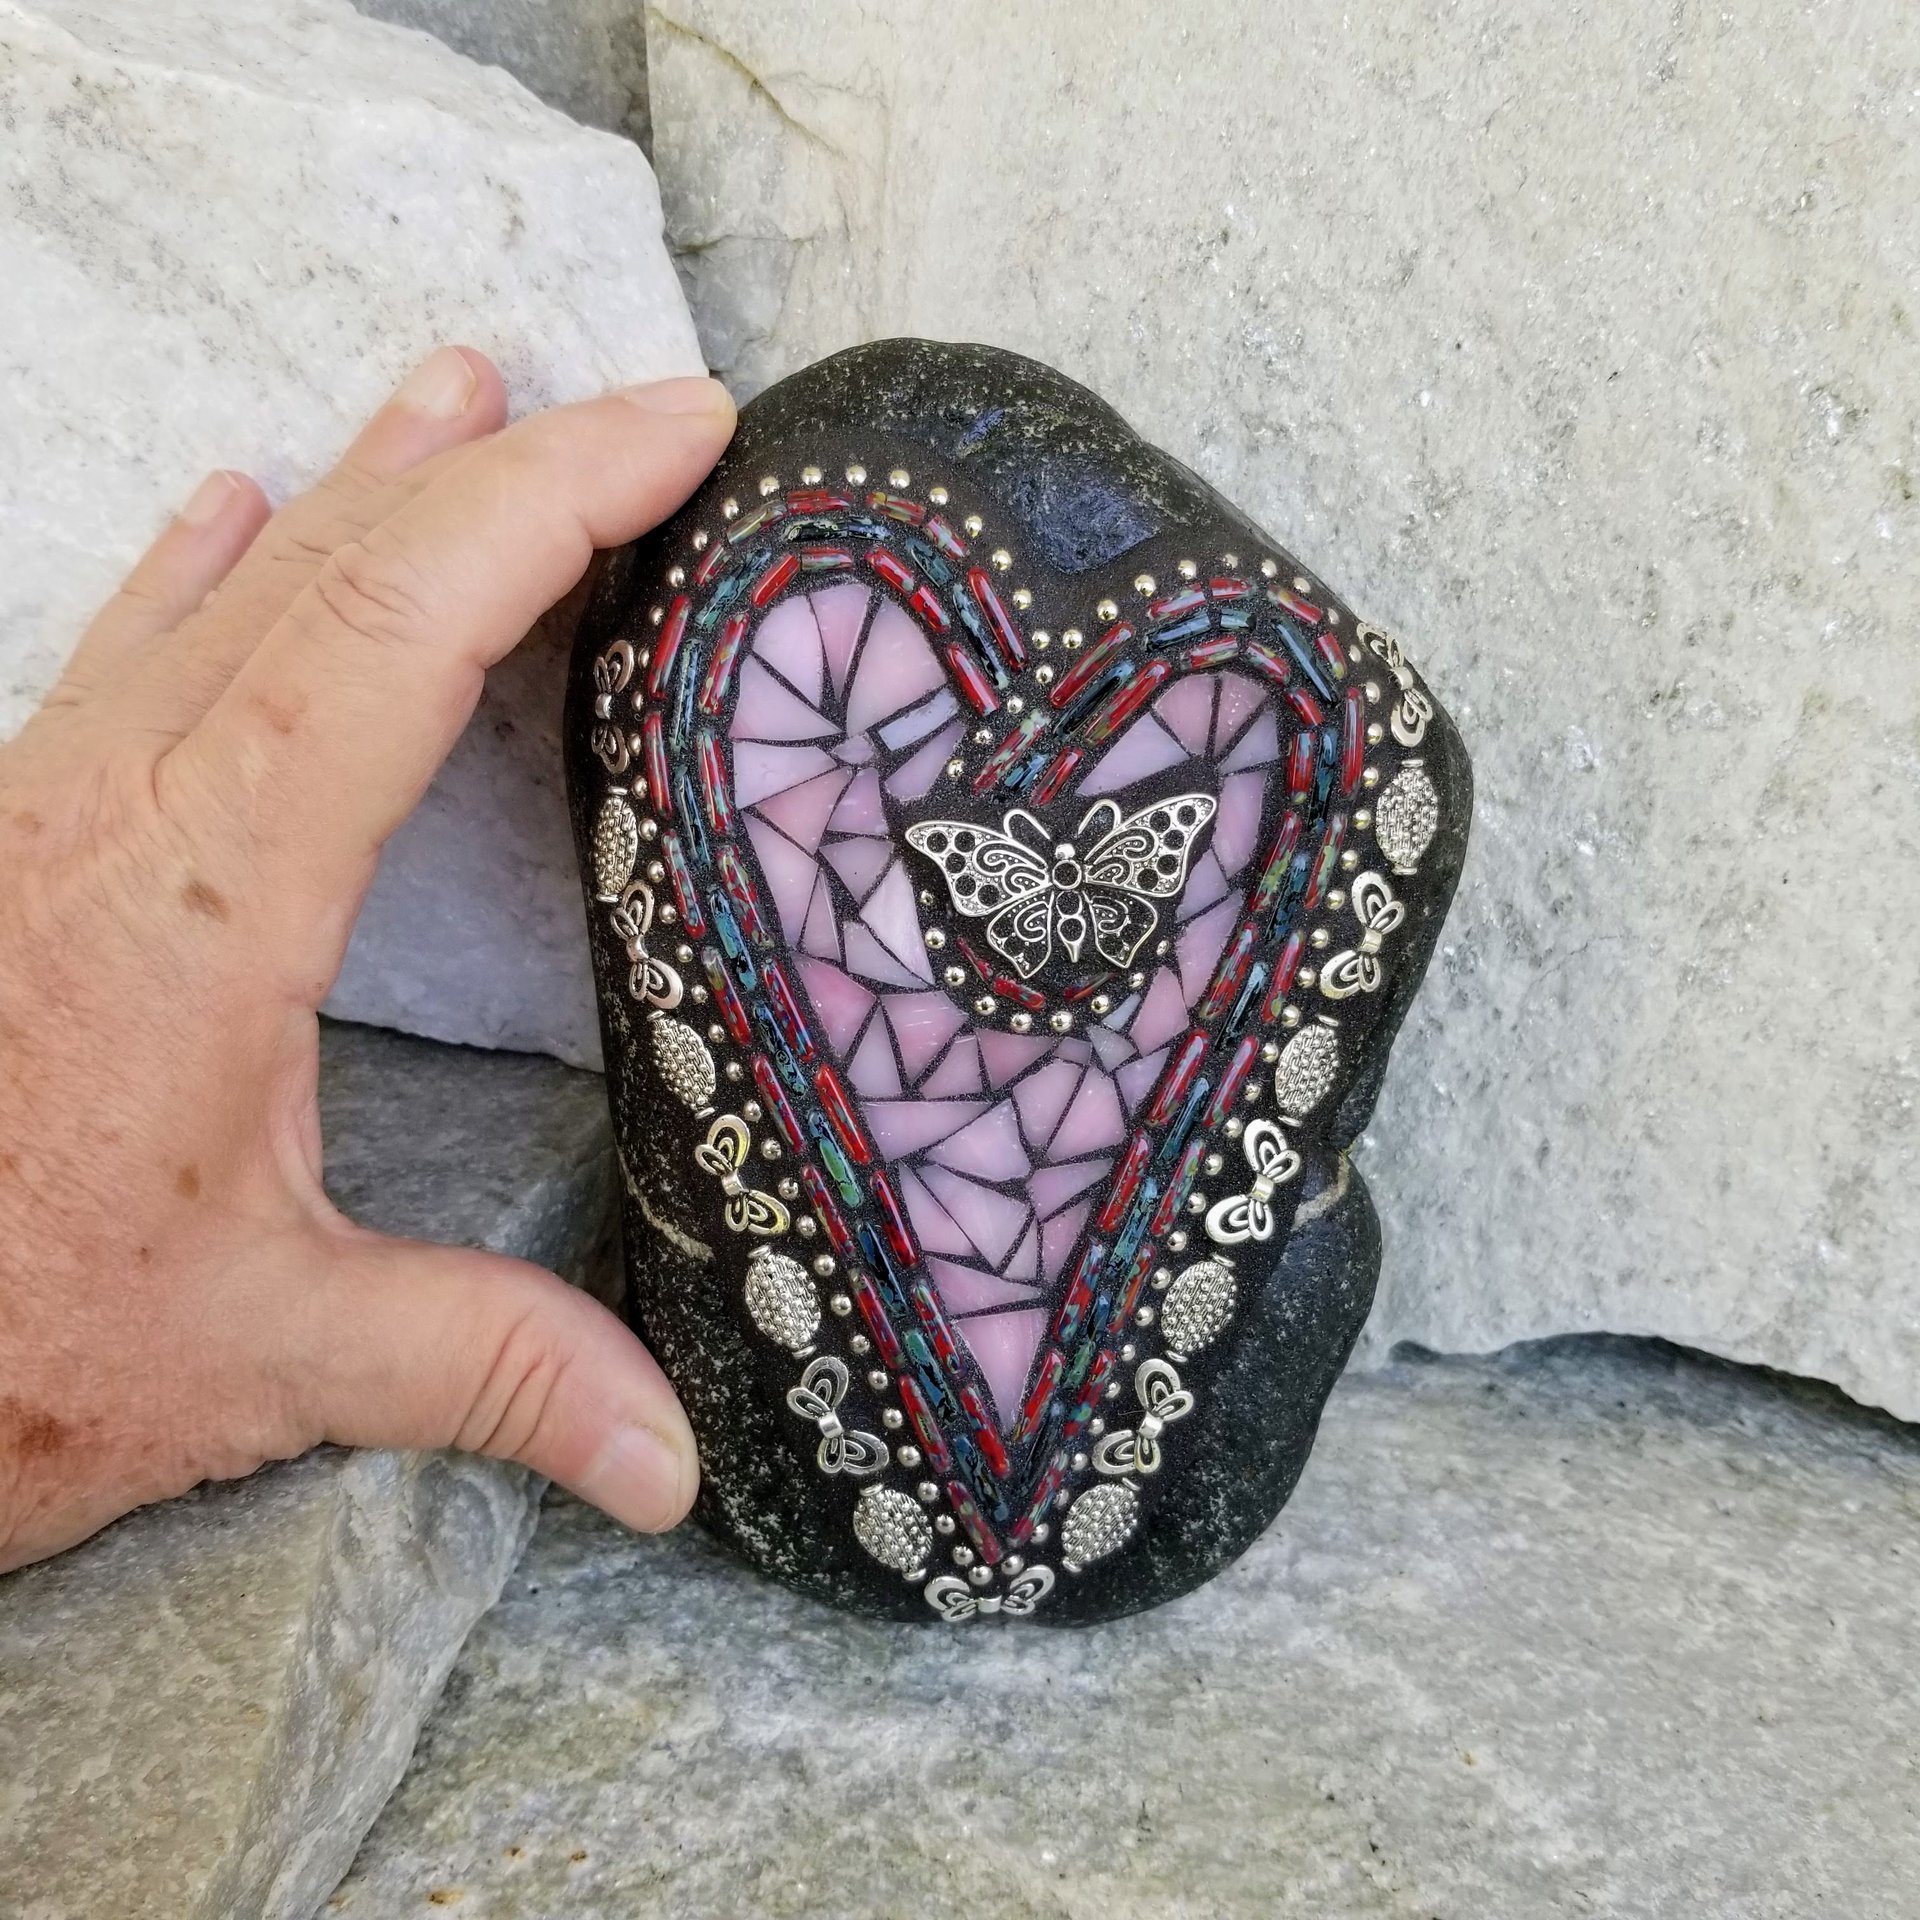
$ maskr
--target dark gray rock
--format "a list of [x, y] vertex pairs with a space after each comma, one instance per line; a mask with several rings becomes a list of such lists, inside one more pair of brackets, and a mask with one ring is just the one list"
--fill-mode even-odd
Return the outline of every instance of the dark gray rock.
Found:
[[[686, 1401], [703, 1449], [702, 1520], [756, 1564], [824, 1600], [886, 1616], [1098, 1620], [1182, 1593], [1241, 1553], [1279, 1510], [1304, 1463], [1320, 1408], [1365, 1319], [1380, 1261], [1372, 1204], [1345, 1154], [1371, 1113], [1388, 1052], [1436, 944], [1465, 850], [1472, 784], [1463, 744], [1399, 650], [1247, 518], [1081, 387], [1039, 364], [983, 347], [897, 340], [838, 354], [760, 394], [713, 476], [678, 516], [606, 566], [576, 641], [565, 731], [615, 1119], [629, 1174], [635, 1320]], [[974, 1208], [1028, 1205], [1028, 1171], [1083, 1155], [1021, 1105], [1013, 1153], [952, 1196], [955, 1142], [887, 1144], [879, 1100], [934, 1094], [933, 1053], [865, 1073], [806, 970], [828, 951], [895, 885], [906, 921], [877, 962], [869, 925], [845, 935], [856, 996], [891, 978], [963, 1028], [937, 1072], [967, 1074], [964, 1047], [1050, 1048], [976, 1086], [1012, 1130], [1024, 1080], [1072, 1059], [1128, 1100], [1091, 1207], [1032, 1291], [982, 1238], [969, 1276], [924, 1263]], [[855, 708], [813, 650], [815, 692], [776, 693], [781, 717], [743, 723], [748, 688], [775, 689], [776, 623], [859, 581], [894, 625], [849, 670], [858, 693], [904, 658], [926, 706]], [[755, 801], [788, 791], [806, 776], [872, 784], [871, 821], [901, 859], [865, 896], [827, 858], [796, 894], [769, 862], [796, 856]], [[778, 1339], [751, 1302], [773, 1272], [820, 1324]], [[1231, 1292], [1224, 1319], [1182, 1338], [1201, 1277]], [[1138, 772], [1103, 774], [1137, 728], [1162, 744]], [[1026, 1347], [995, 1367], [1001, 1310], [1027, 1315]], [[1216, 685], [1240, 701], [1234, 733], [1211, 719]], [[1143, 1036], [1163, 988], [1175, 1003], [1158, 1040]], [[1134, 1019], [1147, 1076], [1126, 1086]], [[1226, 854], [1229, 788], [1246, 804]], [[923, 1176], [956, 1212], [936, 1221]], [[1188, 959], [1205, 917], [1218, 938]]]
[[[406, 1764], [416, 1733], [467, 1631], [492, 1603], [527, 1538], [540, 1486], [517, 1467], [463, 1456], [328, 1450], [134, 1514], [68, 1554], [0, 1578], [0, 1913], [23, 1920], [74, 1920], [108, 1913], [168, 1920], [248, 1914], [305, 1920], [333, 1886]], [[612, 1268], [613, 1161], [599, 1080], [538, 1058], [445, 1047], [351, 1026], [325, 1028], [321, 1093], [330, 1191], [351, 1215], [382, 1230], [502, 1249], [603, 1284]]]
[[348, 1920], [410, 1920], [436, 1892], [479, 1920], [650, 1920], [654, 1917], [892, 1920], [905, 1912], [1028, 1920], [1161, 1920], [1170, 1915], [1339, 1920], [1786, 1920], [1920, 1911], [1913, 1732], [1920, 1709], [1920, 1629], [1912, 1602], [1920, 1434], [1795, 1385], [1625, 1342], [1577, 1341], [1485, 1361], [1408, 1360], [1336, 1387], [1313, 1461], [1284, 1516], [1239, 1563], [1201, 1591], [1147, 1616], [1069, 1636], [932, 1636], [828, 1615], [751, 1577], [693, 1535], [635, 1540], [571, 1501], [550, 1501], [530, 1553], [464, 1651], [411, 1769], [340, 1892]]

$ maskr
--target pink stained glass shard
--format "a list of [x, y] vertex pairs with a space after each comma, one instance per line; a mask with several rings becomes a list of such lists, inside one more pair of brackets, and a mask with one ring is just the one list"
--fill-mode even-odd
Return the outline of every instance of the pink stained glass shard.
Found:
[[836, 733], [836, 727], [781, 683], [758, 659], [749, 658], [741, 672], [740, 693], [729, 727], [732, 738], [781, 743], [803, 742]]
[[964, 1036], [954, 1042], [931, 1073], [921, 1082], [918, 1091], [925, 1097], [947, 1097], [985, 1092], [985, 1085], [977, 1043], [971, 1036]]
[[823, 664], [820, 634], [811, 605], [803, 596], [780, 603], [759, 625], [752, 644], [752, 655], [782, 676], [805, 701], [818, 708], [823, 688]]
[[958, 707], [951, 689], [943, 687], [938, 693], [877, 729], [878, 737], [889, 750], [899, 752], [921, 740], [955, 716]]
[[1058, 1277], [1070, 1256], [1091, 1211], [1091, 1201], [1086, 1201], [1070, 1207], [1046, 1220], [1040, 1228], [1042, 1274], [1049, 1283]]
[[835, 758], [843, 764], [852, 767], [865, 765], [874, 758], [874, 746], [865, 734], [853, 734], [843, 738], [831, 750]]
[[833, 762], [819, 748], [754, 742], [737, 742], [733, 748], [734, 798], [738, 805], [747, 807], [833, 769]]
[[1192, 756], [1149, 712], [1135, 720], [1107, 750], [1078, 788], [1080, 796], [1088, 799], [1116, 792], [1166, 768], [1180, 764]]
[[1189, 922], [1178, 938], [1175, 951], [1184, 995], [1189, 1004], [1196, 1002], [1204, 991], [1231, 934], [1241, 906], [1241, 895], [1236, 891], [1207, 912]]
[[932, 1147], [930, 1157], [952, 1170], [988, 1180], [1023, 1180], [1033, 1169], [1022, 1147], [1016, 1119], [1010, 1103], [1002, 1101], [961, 1131]]
[[945, 727], [887, 778], [887, 791], [898, 801], [918, 799], [928, 792], [964, 733], [964, 725], [957, 721]]
[[890, 1161], [919, 1153], [971, 1123], [986, 1109], [983, 1100], [937, 1100], [899, 1099], [874, 1101], [864, 1110], [876, 1143]]
[[1113, 1163], [1112, 1156], [1104, 1155], [1093, 1159], [1041, 1168], [1028, 1183], [1029, 1194], [1037, 1210], [1043, 1215], [1051, 1215], [1109, 1173]]
[[888, 994], [884, 1002], [908, 1081], [917, 1081], [938, 1054], [964, 1025], [964, 1015], [943, 993], [929, 992]]
[[1152, 1052], [1182, 1030], [1188, 1021], [1189, 1000], [1182, 989], [1179, 977], [1171, 967], [1162, 967], [1155, 974], [1129, 1032], [1129, 1037], [1140, 1053]]
[[823, 876], [816, 880], [812, 902], [800, 944], [806, 954], [838, 963], [843, 959], [839, 936], [839, 923], [829, 888]]
[[1013, 1097], [1031, 1150], [1039, 1152], [1051, 1137], [1078, 1086], [1083, 1070], [1068, 1061], [1053, 1060], [1019, 1080], [1013, 1089]]
[[979, 1035], [983, 1060], [991, 1087], [1000, 1088], [1054, 1050], [1057, 1043], [1050, 1040], [986, 1030]]
[[824, 1029], [830, 1046], [844, 1058], [875, 1001], [875, 996], [839, 968], [804, 956], [796, 964], [812, 1007]]
[[871, 598], [868, 588], [847, 582], [809, 596], [823, 647], [829, 682], [835, 694], [845, 694], [848, 670], [866, 621]]
[[817, 868], [813, 859], [754, 813], [746, 815], [746, 830], [771, 896], [786, 939], [798, 945], [817, 878]]
[[865, 1099], [899, 1098], [903, 1090], [894, 1053], [883, 1018], [875, 1017], [869, 1021], [865, 1035], [847, 1063], [847, 1073], [855, 1092]]
[[869, 767], [859, 772], [849, 784], [829, 821], [830, 831], [842, 835], [886, 835], [888, 828], [877, 774]]
[[846, 786], [849, 776], [843, 771], [831, 770], [756, 802], [754, 810], [780, 828], [789, 839], [809, 853], [816, 851], [825, 825]]
[[825, 849], [824, 858], [846, 885], [856, 901], [864, 901], [881, 876], [894, 861], [893, 848], [886, 842], [863, 837], [836, 841]]
[[1266, 766], [1279, 758], [1278, 730], [1275, 711], [1269, 706], [1249, 728], [1221, 763], [1221, 773], [1228, 774]]
[[914, 1232], [923, 1250], [930, 1254], [972, 1255], [975, 1251], [971, 1240], [910, 1169], [897, 1169], [897, 1180]]
[[1058, 1057], [1080, 1065], [1086, 1065], [1091, 1059], [1091, 1050], [1086, 1040], [1079, 1036], [1074, 1036], [1061, 1041], [1058, 1048]]
[[[961, 1315], [1009, 1306], [1032, 1306], [1036, 1304], [1034, 1286], [987, 1274], [942, 1258], [929, 1258], [926, 1264], [942, 1306], [952, 1315]], [[1029, 1228], [1027, 1238], [1031, 1239], [1033, 1230]]]
[[913, 976], [931, 985], [933, 974], [921, 932], [912, 883], [903, 862], [896, 861], [886, 872], [862, 908], [862, 919], [874, 934]]
[[1039, 1280], [1038, 1227], [1035, 1221], [1029, 1224], [1006, 1264], [1006, 1277], [1012, 1280], [1034, 1283]]
[[927, 1165], [921, 1173], [929, 1190], [972, 1241], [982, 1258], [997, 1271], [1006, 1260], [1031, 1216], [1024, 1199], [1010, 1196], [939, 1166]]
[[1094, 1027], [1089, 1030], [1088, 1037], [1098, 1063], [1111, 1074], [1135, 1056], [1136, 1049], [1128, 1038], [1104, 1027]]
[[1150, 1093], [1165, 1065], [1167, 1050], [1164, 1046], [1118, 1069], [1114, 1077], [1115, 1084], [1129, 1113], [1133, 1112]]
[[1009, 1428], [1019, 1412], [1034, 1355], [1046, 1331], [1048, 1313], [1041, 1309], [980, 1315], [959, 1321], [959, 1331], [972, 1351], [994, 1401], [1002, 1429]]
[[1181, 680], [1159, 696], [1154, 707], [1155, 715], [1191, 755], [1201, 756], [1207, 752], [1211, 733], [1215, 689], [1212, 677], [1204, 675], [1192, 675]]
[[845, 962], [849, 970], [861, 978], [883, 988], [913, 988], [921, 984], [921, 979], [906, 970], [879, 942], [864, 924], [856, 923], [846, 926], [844, 941]]
[[946, 675], [917, 622], [896, 602], [884, 599], [873, 617], [847, 699], [846, 731], [861, 734], [898, 714], [943, 685]]
[[1242, 673], [1224, 672], [1218, 675], [1219, 694], [1213, 736], [1212, 750], [1217, 756], [1232, 742], [1249, 717], [1269, 697], [1268, 690]]
[[1239, 875], [1255, 852], [1267, 778], [1256, 771], [1230, 775], [1222, 784], [1212, 831], [1211, 851], [1228, 879]]
[[1125, 1123], [1113, 1081], [1096, 1068], [1090, 1071], [1051, 1141], [1051, 1151], [1062, 1158], [1076, 1158], [1104, 1147], [1117, 1145], [1125, 1133]]
[[1192, 865], [1178, 908], [1176, 918], [1184, 921], [1203, 911], [1225, 897], [1228, 891], [1227, 880], [1215, 855], [1210, 850]]

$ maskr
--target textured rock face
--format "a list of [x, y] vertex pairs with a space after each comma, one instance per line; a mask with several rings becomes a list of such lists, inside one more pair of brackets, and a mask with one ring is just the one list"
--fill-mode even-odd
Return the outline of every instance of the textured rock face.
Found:
[[689, 1406], [704, 1458], [703, 1518], [759, 1566], [836, 1603], [926, 1620], [1098, 1620], [1179, 1594], [1242, 1552], [1285, 1501], [1370, 1300], [1379, 1257], [1371, 1203], [1345, 1160], [1439, 933], [1465, 848], [1472, 782], [1457, 733], [1396, 642], [1087, 391], [1038, 364], [988, 349], [899, 339], [835, 355], [755, 398], [719, 466], [678, 516], [610, 561], [575, 644], [565, 732], [618, 1137], [633, 1180], [636, 1321]]
[[[645, 161], [629, 142], [571, 124], [503, 76], [328, 0], [142, 0], [140, 5], [51, 1], [0, 6], [0, 286], [0, 365], [10, 402], [0, 420], [0, 734], [16, 729], [56, 672], [85, 619], [208, 466], [242, 466], [279, 494], [313, 480], [395, 379], [437, 343], [462, 338], [497, 357], [521, 408], [580, 396], [613, 383], [700, 371], [703, 362], [658, 234], [657, 196]], [[535, 643], [496, 672], [474, 724], [420, 810], [391, 845], [333, 1001], [335, 1012], [445, 1038], [542, 1050], [591, 1062], [597, 1045], [558, 774], [559, 658]]]
[[1048, 1920], [1169, 1916], [1662, 1920], [1681, 1902], [1697, 1920], [1796, 1920], [1817, 1912], [1909, 1913], [1920, 1899], [1920, 1846], [1910, 1814], [1917, 1655], [1908, 1540], [1920, 1473], [1914, 1438], [1883, 1419], [1841, 1415], [1718, 1368], [1584, 1343], [1503, 1363], [1402, 1364], [1335, 1389], [1322, 1444], [1282, 1522], [1221, 1580], [1160, 1613], [1070, 1636], [953, 1639], [832, 1618], [740, 1572], [690, 1534], [640, 1542], [572, 1502], [550, 1502], [528, 1558], [468, 1645], [413, 1765], [340, 1892], [349, 1920], [431, 1912], [430, 1898], [483, 1920], [622, 1920], [636, 1912], [877, 1920], [911, 1912]]
[[[531, 1528], [534, 1487], [520, 1468], [454, 1455], [326, 1451], [132, 1515], [69, 1554], [0, 1579], [0, 1910], [12, 1920], [75, 1920], [108, 1912], [164, 1920], [307, 1919], [334, 1884], [405, 1765], [417, 1730], [468, 1630], [496, 1597]], [[608, 1279], [615, 1171], [599, 1081], [542, 1060], [445, 1048], [354, 1027], [326, 1031], [321, 1084], [330, 1191], [352, 1216], [386, 1231], [488, 1245], [596, 1282]]]
[[1379, 1174], [1388, 1252], [1370, 1339], [1472, 1349], [1571, 1327], [1644, 1331], [1825, 1378], [1908, 1416], [1920, 1415], [1915, 1005], [1920, 1005], [1920, 782], [1914, 774], [1920, 662], [1908, 640], [1920, 569], [1914, 470], [1920, 162], [1908, 133], [1920, 14], [1886, 0], [1836, 40], [1829, 21], [1778, 1], [1725, 18], [1640, 2], [1539, 30], [1496, 6], [1291, 7], [1282, 32], [1223, 0], [1179, 7], [1068, 0], [991, 37], [991, 58], [944, 58], [953, 22], [930, 1], [821, 11], [780, 0], [656, 0], [649, 10], [653, 119], [670, 225], [710, 354], [743, 391], [864, 337], [913, 332], [1007, 345], [1081, 378], [1404, 637], [1460, 718], [1479, 776], [1476, 853], [1361, 1161]]

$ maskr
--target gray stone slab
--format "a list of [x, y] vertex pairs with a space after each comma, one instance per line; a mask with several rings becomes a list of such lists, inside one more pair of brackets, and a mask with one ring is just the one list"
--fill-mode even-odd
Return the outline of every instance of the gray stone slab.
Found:
[[649, 0], [650, 95], [666, 218], [710, 360], [743, 392], [854, 341], [904, 332], [981, 341], [1034, 355], [1087, 382], [1405, 643], [1463, 730], [1477, 771], [1473, 849], [1445, 941], [1401, 1042], [1363, 1163], [1387, 1229], [1371, 1354], [1407, 1338], [1449, 1352], [1581, 1329], [1653, 1335], [1809, 1375], [1920, 1420], [1920, 941], [1920, 649], [1920, 500], [1918, 7], [1876, 0], [1838, 11], [1778, 0], [1709, 9], [1645, 0], [1581, 9], [1348, 0], [1080, 0], [969, 14], [939, 0]]
[[473, 1920], [991, 1916], [996, 1920], [1166, 1920], [1170, 1916], [1391, 1916], [1393, 1920], [1781, 1920], [1920, 1912], [1920, 1627], [1913, 1602], [1920, 1435], [1812, 1390], [1627, 1342], [1571, 1341], [1487, 1361], [1404, 1361], [1341, 1385], [1296, 1500], [1252, 1554], [1212, 1586], [1155, 1614], [1100, 1629], [878, 1627], [835, 1616], [753, 1580], [690, 1533], [642, 1541], [551, 1495], [532, 1550], [466, 1648], [407, 1777], [327, 1911], [357, 1920], [398, 1920], [448, 1904]]
[[[326, 1450], [131, 1516], [63, 1557], [0, 1578], [0, 1913], [13, 1920], [262, 1915], [304, 1920], [338, 1879], [406, 1763], [418, 1727], [467, 1631], [492, 1602], [530, 1531], [537, 1488], [520, 1469], [456, 1455]], [[325, 1030], [322, 1093], [330, 1191], [352, 1215], [389, 1231], [494, 1247], [605, 1281], [616, 1175], [599, 1079], [530, 1056], [479, 1053], [338, 1025]]]

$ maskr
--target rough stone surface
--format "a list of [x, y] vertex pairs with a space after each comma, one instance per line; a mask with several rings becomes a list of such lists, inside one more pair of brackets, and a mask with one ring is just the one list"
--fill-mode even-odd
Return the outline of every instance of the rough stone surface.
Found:
[[396, 24], [422, 29], [474, 60], [504, 68], [545, 102], [585, 124], [627, 135], [646, 149], [649, 145], [643, 9], [639, 0], [353, 0], [361, 13]]
[[1909, 1416], [1920, 1414], [1915, 1006], [1920, 1003], [1920, 671], [1909, 635], [1920, 584], [1916, 456], [1920, 11], [1882, 0], [1841, 20], [1779, 0], [1728, 12], [1642, 1], [1580, 14], [1309, 1], [1271, 20], [1230, 1], [1069, 0], [986, 30], [967, 58], [951, 13], [927, 0], [818, 9], [790, 0], [654, 0], [649, 13], [652, 113], [670, 226], [710, 356], [743, 391], [855, 340], [901, 332], [986, 341], [1036, 355], [1088, 384], [1403, 637], [1459, 719], [1479, 775], [1476, 845], [1441, 955], [1402, 1044], [1366, 1165], [1385, 1214], [1387, 1253], [1373, 1352], [1400, 1338], [1465, 1349], [1576, 1327], [1651, 1333], [1824, 1378]]
[[[336, 1881], [405, 1765], [421, 1720], [467, 1630], [494, 1600], [530, 1529], [535, 1488], [520, 1469], [454, 1455], [327, 1450], [129, 1517], [69, 1554], [0, 1579], [0, 1910], [14, 1920], [61, 1920], [109, 1913], [172, 1920], [245, 1914], [305, 1920]], [[452, 1049], [345, 1026], [327, 1031], [321, 1085], [331, 1192], [355, 1217], [392, 1232], [492, 1245], [576, 1274], [604, 1275], [615, 1178], [600, 1083], [548, 1061]]]
[[[169, 512], [212, 465], [252, 470], [277, 496], [315, 479], [398, 376], [436, 344], [462, 338], [496, 356], [522, 409], [636, 380], [701, 371], [699, 348], [661, 245], [653, 177], [633, 143], [568, 122], [503, 74], [473, 65], [424, 36], [364, 19], [338, 0], [0, 0], [0, 286], [0, 367], [10, 402], [0, 421], [0, 736], [23, 722], [89, 616]], [[338, 1013], [449, 1039], [537, 1049], [591, 1064], [598, 1045], [558, 773], [559, 658], [536, 643], [497, 670], [472, 727], [419, 811], [391, 844], [332, 1004]]]
[[1458, 1917], [1462, 1920], [1801, 1920], [1813, 1913], [1905, 1914], [1920, 1904], [1913, 1539], [1920, 1438], [1833, 1396], [1629, 1343], [1579, 1340], [1487, 1362], [1404, 1361], [1335, 1390], [1321, 1444], [1285, 1517], [1232, 1571], [1153, 1615], [1065, 1636], [1007, 1625], [931, 1635], [840, 1618], [751, 1579], [693, 1535], [635, 1541], [572, 1502], [550, 1501], [529, 1555], [463, 1653], [410, 1772], [327, 1912], [396, 1920], [453, 1900], [474, 1919], [981, 1914], [1016, 1920], [1156, 1920], [1165, 1915]]

